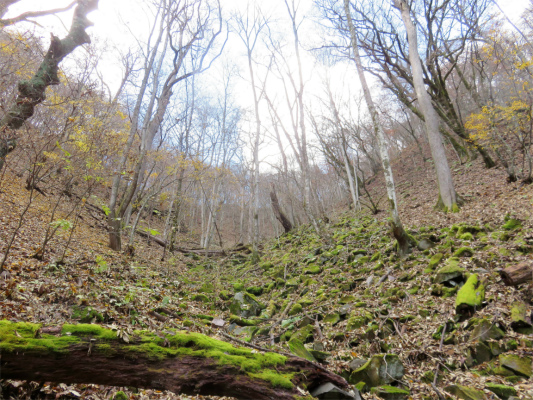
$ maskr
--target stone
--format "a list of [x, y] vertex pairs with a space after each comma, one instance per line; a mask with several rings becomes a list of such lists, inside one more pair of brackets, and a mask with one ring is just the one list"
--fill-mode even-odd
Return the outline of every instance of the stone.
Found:
[[466, 400], [485, 400], [486, 397], [484, 392], [477, 389], [459, 385], [451, 385], [444, 388], [445, 391], [461, 399]]
[[483, 282], [480, 281], [477, 274], [472, 274], [467, 281], [459, 291], [457, 295], [455, 305], [457, 314], [463, 317], [469, 317], [473, 315], [476, 310], [481, 308], [482, 304], [485, 299], [485, 288]]
[[493, 357], [492, 351], [491, 350], [486, 344], [482, 342], [478, 342], [475, 346], [475, 359], [477, 364], [479, 364], [490, 361]]
[[494, 393], [500, 398], [504, 400], [508, 400], [511, 396], [515, 396], [517, 395], [517, 391], [513, 387], [505, 385], [499, 384], [490, 383], [486, 383], [486, 388]]
[[302, 342], [296, 338], [291, 338], [288, 343], [289, 345], [290, 351], [294, 354], [300, 357], [308, 360], [314, 362], [316, 362], [316, 360], [311, 353], [307, 350]]
[[470, 336], [470, 341], [478, 340], [481, 341], [487, 341], [491, 339], [495, 340], [499, 340], [503, 338], [505, 334], [502, 329], [498, 328], [498, 324], [493, 324], [490, 320], [486, 319], [480, 319], [476, 324]]
[[337, 324], [341, 319], [339, 314], [336, 313], [332, 314], [327, 314], [323, 321], [325, 324], [329, 324], [333, 326]]
[[388, 400], [404, 400], [408, 398], [411, 393], [407, 390], [396, 387], [386, 385], [382, 385], [384, 386], [376, 387], [371, 389], [371, 393], [377, 395], [381, 398]]
[[427, 239], [421, 239], [417, 244], [417, 246], [418, 250], [423, 251], [433, 248], [435, 245], [433, 242]]
[[501, 354], [499, 357], [500, 365], [505, 368], [513, 372], [517, 375], [523, 376], [527, 378], [531, 377], [532, 373], [532, 359], [529, 357], [521, 357], [517, 355], [511, 354]]
[[352, 394], [345, 391], [339, 388], [332, 383], [328, 382], [317, 387], [311, 392], [311, 396], [312, 396], [321, 400], [361, 400], [360, 392], [356, 389]]
[[531, 322], [531, 318], [527, 314], [526, 304], [522, 302], [516, 302], [512, 305], [511, 314], [511, 328], [515, 331], [522, 334], [533, 334], [533, 328]]
[[456, 282], [460, 282], [464, 281], [464, 276], [465, 270], [459, 266], [459, 258], [453, 257], [447, 260], [446, 265], [439, 269], [436, 274], [434, 279], [434, 283], [442, 283], [446, 284], [452, 281]]
[[327, 358], [331, 356], [331, 353], [326, 352], [317, 350], [309, 350], [309, 351], [314, 358], [321, 363], [322, 363], [326, 362]]
[[398, 356], [394, 354], [382, 354], [380, 355], [375, 355], [362, 366], [352, 372], [349, 378], [349, 382], [353, 384], [364, 382], [369, 388], [389, 384], [402, 378], [404, 374], [404, 367]]
[[357, 370], [358, 369], [364, 365], [365, 365], [368, 360], [366, 359], [354, 359], [349, 363], [349, 367], [351, 371]]
[[254, 295], [246, 292], [240, 292], [235, 294], [235, 295], [230, 306], [230, 310], [232, 314], [240, 316], [246, 318], [259, 315], [262, 309], [265, 309], [266, 307], [256, 299]]

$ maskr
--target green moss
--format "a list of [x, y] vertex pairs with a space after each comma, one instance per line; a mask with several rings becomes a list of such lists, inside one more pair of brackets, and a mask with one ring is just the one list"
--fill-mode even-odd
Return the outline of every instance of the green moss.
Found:
[[428, 268], [432, 269], [436, 267], [440, 262], [444, 256], [442, 253], [436, 253], [436, 254], [432, 256], [429, 262], [428, 267]]
[[403, 394], [408, 395], [411, 393], [407, 390], [403, 389], [400, 388], [387, 385], [381, 385], [383, 386], [373, 388], [371, 389], [371, 393], [379, 394], [385, 392], [383, 393], [392, 394]]
[[104, 318], [102, 314], [99, 313], [91, 307], [75, 306], [73, 308], [72, 318], [79, 321], [84, 323], [88, 323], [94, 320], [94, 321], [103, 322]]
[[310, 274], [312, 275], [319, 274], [323, 271], [322, 270], [318, 265], [314, 264], [311, 264], [307, 267], [309, 268], [304, 269], [303, 272], [305, 274]]
[[113, 400], [128, 400], [128, 396], [122, 391], [119, 391], [114, 395]]
[[488, 382], [487, 384], [486, 382], [486, 388], [494, 393], [499, 397], [503, 399], [507, 399], [511, 396], [516, 396], [517, 394], [517, 390], [512, 387], [505, 385], [497, 384]]
[[467, 247], [461, 247], [452, 255], [455, 257], [471, 257], [474, 253], [474, 252], [471, 248]]
[[240, 282], [237, 282], [233, 284], [233, 288], [235, 292], [240, 292], [244, 291], [244, 284]]
[[292, 389], [293, 387], [291, 380], [294, 376], [294, 374], [281, 374], [271, 370], [265, 370], [258, 373], [252, 373], [248, 374], [251, 378], [256, 378], [270, 382], [274, 387], [279, 387], [287, 389]]
[[456, 309], [467, 306], [476, 309], [480, 309], [481, 305], [485, 298], [485, 289], [483, 284], [479, 280], [477, 274], [472, 274], [468, 279], [464, 286], [460, 289], [457, 295], [456, 302]]
[[292, 316], [301, 313], [303, 310], [303, 308], [301, 304], [297, 303], [298, 304], [294, 304], [294, 305], [289, 312], [289, 315]]
[[316, 361], [311, 353], [306, 349], [304, 345], [299, 339], [295, 338], [291, 338], [288, 343], [289, 345], [290, 351], [294, 354], [298, 356], [306, 359], [310, 361]]
[[522, 225], [521, 221], [512, 218], [506, 217], [505, 219], [506, 221], [502, 227], [505, 230], [509, 231], [519, 229], [523, 226]]
[[256, 296], [259, 296], [263, 294], [263, 287], [256, 286], [252, 286], [247, 288], [246, 289], [247, 292]]
[[62, 335], [72, 335], [81, 337], [85, 337], [89, 336], [100, 339], [105, 340], [113, 340], [117, 338], [116, 332], [112, 330], [104, 328], [98, 325], [92, 324], [79, 324], [75, 325], [69, 324], [64, 324], [62, 328]]
[[466, 232], [459, 236], [459, 239], [466, 241], [471, 241], [475, 238], [474, 237], [471, 232]]

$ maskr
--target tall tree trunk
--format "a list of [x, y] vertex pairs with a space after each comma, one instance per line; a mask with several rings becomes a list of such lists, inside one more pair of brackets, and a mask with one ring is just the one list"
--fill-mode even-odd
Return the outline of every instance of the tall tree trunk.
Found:
[[275, 189], [274, 183], [271, 183], [271, 188], [270, 195], [272, 207], [274, 214], [278, 220], [282, 225], [286, 233], [290, 232], [293, 228], [292, 224], [283, 211], [279, 203]]
[[349, 27], [356, 66], [363, 91], [365, 100], [370, 113], [374, 129], [374, 133], [377, 137], [385, 179], [389, 204], [391, 219], [391, 226], [392, 232], [398, 244], [398, 250], [401, 255], [409, 254], [411, 242], [407, 234], [404, 229], [399, 217], [395, 186], [389, 155], [387, 143], [383, 129], [379, 120], [379, 116], [373, 101], [365, 75], [360, 56], [355, 29], [351, 16], [351, 12], [349, 6], [349, 0], [344, 0], [344, 7]]
[[423, 79], [423, 74], [421, 62], [418, 50], [418, 41], [416, 28], [411, 18], [409, 7], [406, 0], [395, 0], [395, 5], [400, 11], [402, 20], [406, 29], [409, 48], [409, 57], [414, 85], [418, 99], [425, 121], [426, 129], [433, 159], [435, 164], [439, 189], [439, 198], [437, 204], [437, 208], [446, 211], [459, 211], [458, 198], [454, 186], [452, 175], [448, 163], [445, 150], [439, 130], [439, 118], [433, 106], [429, 95], [426, 90]]

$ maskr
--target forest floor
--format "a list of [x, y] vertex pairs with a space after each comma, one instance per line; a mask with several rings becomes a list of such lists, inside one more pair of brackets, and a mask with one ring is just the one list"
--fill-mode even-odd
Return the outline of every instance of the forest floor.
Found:
[[[522, 262], [533, 263], [533, 185], [506, 182], [503, 170], [483, 168], [479, 159], [465, 164], [451, 163], [458, 192], [465, 201], [459, 213], [443, 213], [432, 210], [437, 198], [436, 182], [429, 162], [424, 163], [413, 155], [395, 163], [400, 215], [405, 226], [416, 241], [430, 243], [427, 250], [416, 249], [403, 260], [396, 255], [387, 223], [387, 213], [340, 211], [322, 229], [320, 237], [307, 226], [263, 243], [260, 264], [254, 264], [248, 251], [232, 252], [216, 259], [175, 253], [160, 263], [162, 248], [139, 237], [135, 241], [136, 255], [131, 257], [108, 250], [103, 216], [87, 208], [72, 238], [63, 263], [59, 263], [70, 231], [59, 229], [42, 257], [37, 257], [46, 228], [56, 220], [67, 217], [68, 209], [59, 208], [52, 222], [49, 217], [53, 201], [37, 194], [23, 220], [0, 281], [0, 319], [51, 324], [91, 322], [130, 330], [142, 327], [156, 332], [171, 327], [200, 332], [221, 340], [229, 340], [222, 332], [246, 342], [275, 351], [290, 352], [289, 340], [299, 339], [331, 370], [351, 379], [354, 359], [366, 360], [376, 354], [398, 354], [406, 373], [396, 384], [410, 391], [410, 399], [438, 399], [433, 379], [439, 392], [449, 385], [461, 385], [482, 391], [487, 399], [498, 398], [488, 388], [492, 383], [512, 387], [520, 400], [533, 397], [533, 378], [513, 373], [503, 373], [497, 351], [527, 359], [533, 356], [532, 334], [516, 332], [511, 326], [511, 308], [517, 302], [525, 303], [528, 317], [531, 313], [532, 291], [527, 286], [505, 287], [497, 270]], [[153, 390], [86, 385], [46, 384], [37, 390], [38, 384], [3, 380], [1, 386], [20, 398], [63, 398], [108, 399], [121, 389], [132, 399], [211, 398], [179, 395]], [[22, 179], [6, 174], [0, 186], [0, 244], [5, 248], [27, 204], [29, 196]], [[455, 303], [458, 286], [473, 272], [485, 281], [485, 303], [468, 322], [456, 319]], [[471, 335], [484, 318], [502, 334], [481, 343], [490, 349], [486, 360], [481, 360], [480, 340]], [[261, 305], [256, 315], [240, 315], [233, 296], [239, 292], [253, 293]], [[455, 282], [436, 283], [437, 271], [457, 255], [459, 275]], [[383, 181], [377, 178], [370, 186], [373, 198], [383, 198]], [[441, 344], [439, 331], [446, 323], [446, 335]], [[222, 329], [213, 324], [213, 319], [225, 321]], [[376, 394], [364, 393], [364, 399], [378, 398]], [[440, 262], [430, 266], [438, 257], [442, 254]]]

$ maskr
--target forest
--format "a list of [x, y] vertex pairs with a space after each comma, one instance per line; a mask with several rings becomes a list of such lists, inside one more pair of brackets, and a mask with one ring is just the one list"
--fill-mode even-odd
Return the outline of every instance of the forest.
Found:
[[459, 0], [277, 0], [270, 2], [247, 0], [53, 0], [0, 0], [0, 399], [174, 399], [533, 400], [533, 1]]

